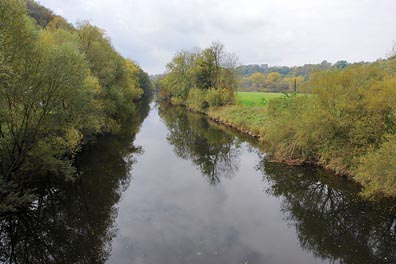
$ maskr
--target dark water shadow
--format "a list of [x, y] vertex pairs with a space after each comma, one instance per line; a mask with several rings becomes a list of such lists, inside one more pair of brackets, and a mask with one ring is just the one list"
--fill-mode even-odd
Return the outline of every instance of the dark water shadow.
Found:
[[282, 164], [272, 163], [264, 159], [257, 167], [264, 175], [263, 180], [269, 183], [266, 193], [281, 199], [281, 209], [288, 224], [295, 228], [302, 249], [311, 252], [318, 258], [335, 263], [361, 264], [388, 263], [396, 263], [396, 210], [392, 207], [393, 201], [372, 202], [362, 199], [359, 195], [360, 187], [355, 183], [345, 178], [330, 174], [321, 169], [312, 167], [292, 167]]
[[140, 147], [133, 144], [135, 136], [148, 113], [150, 108], [147, 102], [143, 102], [139, 107], [138, 112], [125, 123], [129, 125], [124, 125], [120, 134], [116, 136], [102, 136], [97, 138], [95, 143], [84, 148], [75, 161], [79, 176], [74, 182], [69, 182], [56, 178], [48, 178], [36, 184], [35, 189], [36, 200], [32, 202], [29, 208], [10, 214], [5, 215], [0, 218], [0, 263], [104, 263], [109, 255], [111, 242], [117, 231], [113, 221], [117, 215], [116, 205], [120, 199], [122, 193], [130, 183], [131, 177], [130, 172], [136, 161], [134, 157], [143, 151]]

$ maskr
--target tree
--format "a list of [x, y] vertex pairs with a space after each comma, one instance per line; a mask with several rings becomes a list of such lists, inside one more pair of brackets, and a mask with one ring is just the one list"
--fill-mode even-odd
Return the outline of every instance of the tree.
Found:
[[18, 200], [22, 203], [26, 202], [24, 191], [30, 183], [38, 177], [55, 176], [70, 178], [74, 175], [73, 157], [80, 149], [87, 137], [120, 128], [121, 120], [135, 113], [135, 102], [140, 99], [143, 91], [139, 86], [144, 83], [148, 89], [147, 77], [137, 64], [120, 56], [112, 47], [108, 39], [104, 36], [103, 31], [86, 23], [81, 23], [77, 30], [60, 17], [50, 16], [46, 29], [37, 26], [32, 18], [28, 17], [24, 0], [6, 0], [0, 2], [0, 173], [0, 199], [7, 201], [14, 201], [14, 206], [18, 207]]
[[235, 68], [236, 62], [236, 56], [225, 52], [223, 44], [215, 41], [212, 46], [202, 51], [197, 49], [190, 51], [182, 51], [177, 53], [173, 58], [171, 62], [167, 64], [167, 73], [160, 82], [160, 90], [161, 96], [168, 99], [174, 104], [186, 104], [190, 107], [194, 104], [194, 109], [201, 111], [211, 105], [223, 105], [231, 103], [234, 99], [234, 93], [236, 90], [237, 84]]
[[339, 60], [341, 61], [337, 61], [334, 65], [334, 67], [341, 69], [345, 69], [343, 68], [347, 67], [348, 63], [346, 60]]
[[250, 76], [249, 75], [249, 80], [253, 89], [260, 89], [264, 88], [265, 84], [265, 82], [266, 78], [264, 74], [258, 72], [256, 73], [255, 73]]

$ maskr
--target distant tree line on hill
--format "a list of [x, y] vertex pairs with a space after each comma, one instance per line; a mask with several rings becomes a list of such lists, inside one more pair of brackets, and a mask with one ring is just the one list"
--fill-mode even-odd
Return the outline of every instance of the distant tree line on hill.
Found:
[[251, 91], [274, 92], [293, 91], [298, 87], [304, 89], [303, 85], [308, 81], [311, 73], [318, 71], [328, 70], [333, 68], [338, 69], [343, 69], [349, 65], [348, 61], [342, 60], [334, 64], [324, 61], [319, 64], [306, 64], [302, 66], [274, 66], [270, 67], [266, 64], [256, 65], [244, 65], [237, 67], [237, 71], [240, 75], [239, 84], [239, 91]]

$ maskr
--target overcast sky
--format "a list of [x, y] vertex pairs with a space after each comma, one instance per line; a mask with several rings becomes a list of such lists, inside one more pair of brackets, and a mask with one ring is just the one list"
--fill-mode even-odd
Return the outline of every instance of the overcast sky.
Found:
[[151, 74], [164, 72], [166, 64], [178, 50], [196, 47], [206, 48], [212, 41], [219, 41], [225, 44], [226, 50], [237, 54], [240, 64], [301, 65], [307, 63], [318, 63], [325, 59], [332, 63], [342, 59], [350, 61], [371, 61], [387, 55], [390, 51], [396, 38], [396, 0], [225, 0], [74, 0], [40, 0], [39, 2], [74, 23], [78, 20], [88, 20], [106, 31], [116, 49], [124, 56], [132, 59], [140, 64], [144, 70]]

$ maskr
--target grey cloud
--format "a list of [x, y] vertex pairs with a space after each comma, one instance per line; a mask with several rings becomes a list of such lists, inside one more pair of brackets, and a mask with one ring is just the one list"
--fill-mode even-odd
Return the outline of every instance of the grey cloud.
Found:
[[196, 47], [206, 47], [213, 41], [219, 40], [224, 43], [227, 49], [237, 54], [241, 63], [267, 63], [273, 65], [295, 65], [320, 62], [324, 59], [334, 62], [341, 59], [346, 59], [350, 61], [374, 60], [385, 55], [391, 48], [396, 36], [396, 15], [396, 5], [394, 0], [299, 0], [249, 0], [243, 1], [231, 0], [225, 1], [203, 0], [172, 0], [166, 1], [150, 0], [41, 0], [42, 4], [60, 13], [73, 23], [79, 20], [89, 20], [96, 25], [106, 30], [114, 45], [124, 56], [134, 59], [149, 73], [159, 73], [164, 71], [166, 64], [178, 50]]

